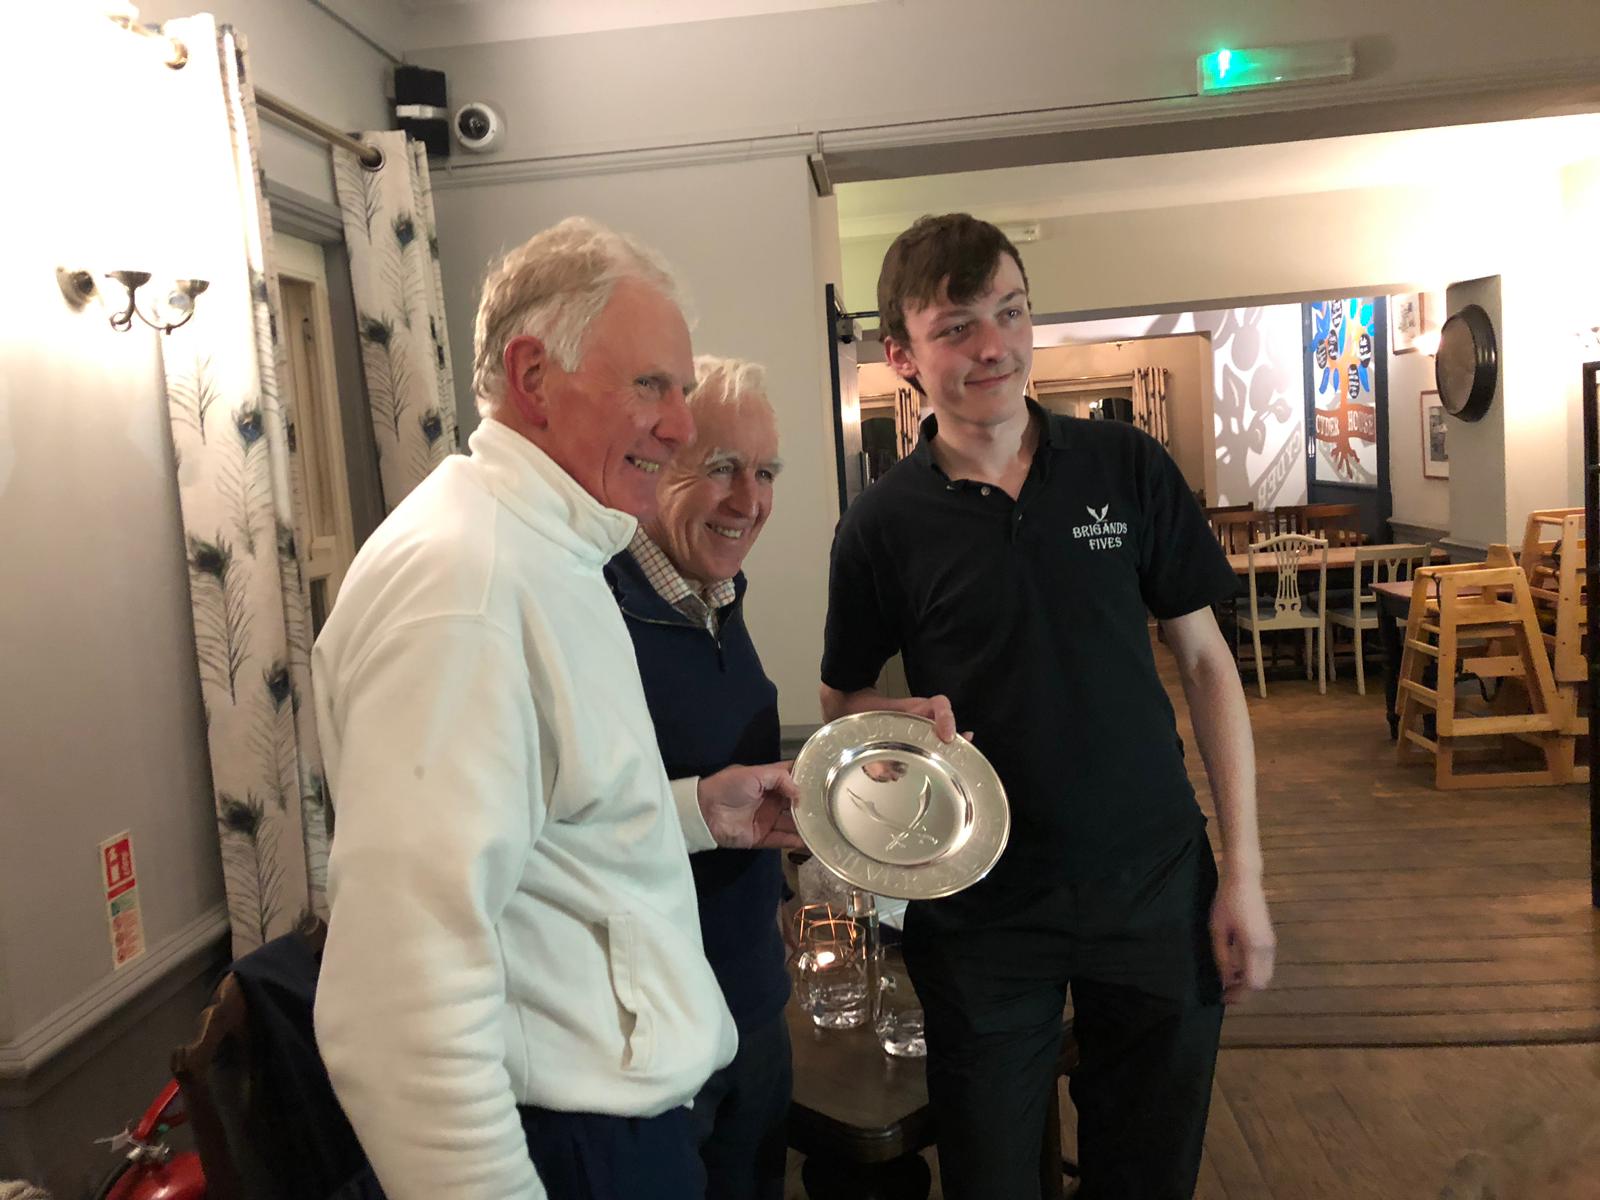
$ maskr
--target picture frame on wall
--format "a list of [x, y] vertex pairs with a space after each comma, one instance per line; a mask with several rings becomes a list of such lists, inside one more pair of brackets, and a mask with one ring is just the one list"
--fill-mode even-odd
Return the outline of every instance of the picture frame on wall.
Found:
[[1416, 341], [1423, 331], [1423, 293], [1406, 293], [1390, 296], [1391, 344], [1393, 352], [1397, 354], [1413, 352], [1416, 348]]
[[1424, 478], [1446, 479], [1450, 476], [1448, 450], [1448, 416], [1440, 400], [1438, 392], [1430, 390], [1421, 392], [1421, 443]]
[[1386, 295], [1317, 301], [1301, 306], [1307, 436], [1305, 449], [1308, 487], [1381, 490], [1387, 475], [1387, 454], [1383, 436], [1387, 420], [1387, 381], [1389, 320]]

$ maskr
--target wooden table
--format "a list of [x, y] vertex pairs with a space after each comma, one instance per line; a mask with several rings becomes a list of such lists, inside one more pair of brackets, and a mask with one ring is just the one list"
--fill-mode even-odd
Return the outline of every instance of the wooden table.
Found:
[[1379, 617], [1378, 631], [1385, 662], [1385, 690], [1386, 712], [1391, 740], [1397, 740], [1399, 720], [1397, 705], [1398, 684], [1403, 652], [1400, 622], [1407, 621], [1413, 586], [1410, 581], [1397, 582], [1375, 582], [1370, 586], [1376, 598]]
[[[927, 1200], [932, 1175], [920, 1151], [934, 1144], [934, 1127], [928, 1104], [924, 1059], [893, 1058], [882, 1050], [871, 1027], [819, 1030], [791, 995], [786, 1014], [792, 1045], [794, 1082], [788, 1128], [788, 1144], [806, 1155], [801, 1178], [811, 1200]], [[1063, 1171], [1077, 1171], [1061, 1157], [1060, 1109], [1052, 1089], [1040, 1159], [1041, 1197], [1056, 1200], [1064, 1196]], [[1077, 1049], [1069, 1024], [1065, 1024], [1057, 1074], [1067, 1075], [1077, 1064]], [[895, 976], [897, 988], [911, 988], [897, 951], [889, 950], [884, 969]]]
[[[1339, 569], [1350, 570], [1354, 567], [1356, 546], [1328, 547], [1327, 554], [1327, 567], [1330, 573]], [[1246, 553], [1228, 554], [1228, 561], [1235, 573], [1242, 578], [1248, 576], [1250, 555]], [[1276, 574], [1276, 556], [1270, 553], [1257, 553], [1257, 574]], [[1317, 552], [1307, 552], [1301, 560], [1301, 571], [1314, 571], [1318, 569], [1321, 559]], [[1432, 553], [1432, 562], [1439, 563], [1446, 561], [1448, 557], [1445, 551], [1435, 548]], [[1409, 590], [1410, 584], [1401, 585]]]
[[[794, 1083], [788, 1130], [789, 1144], [807, 1156], [801, 1173], [807, 1193], [814, 1200], [862, 1200], [879, 1197], [896, 1200], [926, 1200], [932, 1177], [920, 1151], [934, 1143], [933, 1122], [929, 1115], [924, 1060], [894, 1058], [884, 1053], [872, 1028], [819, 1029], [792, 995], [786, 1013], [793, 1051]], [[896, 955], [890, 957], [885, 969], [897, 974], [897, 987], [910, 988]]]

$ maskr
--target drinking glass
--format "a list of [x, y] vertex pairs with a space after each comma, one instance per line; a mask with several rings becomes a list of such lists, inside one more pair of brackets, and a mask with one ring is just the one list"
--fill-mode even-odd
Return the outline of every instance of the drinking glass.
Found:
[[853, 1028], [867, 1023], [870, 1007], [870, 959], [868, 943], [859, 925], [845, 912], [829, 904], [807, 904], [797, 910], [796, 967], [798, 1000], [817, 1026], [824, 1028]]

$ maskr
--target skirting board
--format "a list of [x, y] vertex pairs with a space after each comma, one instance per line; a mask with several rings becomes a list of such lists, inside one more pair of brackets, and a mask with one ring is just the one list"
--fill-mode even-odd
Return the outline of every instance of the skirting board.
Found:
[[219, 904], [150, 948], [145, 955], [133, 964], [108, 977], [9, 1042], [0, 1043], [0, 1083], [26, 1079], [140, 997], [184, 969], [202, 965], [199, 960], [216, 950], [219, 940], [230, 930], [226, 904]]

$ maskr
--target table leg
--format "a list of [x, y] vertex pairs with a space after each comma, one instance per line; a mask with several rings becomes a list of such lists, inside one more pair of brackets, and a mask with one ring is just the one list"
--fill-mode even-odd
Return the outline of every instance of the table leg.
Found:
[[812, 1154], [806, 1157], [801, 1169], [806, 1195], [813, 1200], [927, 1200], [931, 1185], [931, 1172], [925, 1160], [918, 1154], [912, 1153], [881, 1163], [861, 1163]]
[[1385, 660], [1385, 685], [1386, 711], [1391, 740], [1398, 740], [1399, 718], [1397, 707], [1398, 684], [1402, 660], [1402, 640], [1400, 628], [1396, 623], [1395, 617], [1403, 615], [1392, 610], [1387, 598], [1380, 598], [1378, 602], [1379, 622], [1378, 630]]

